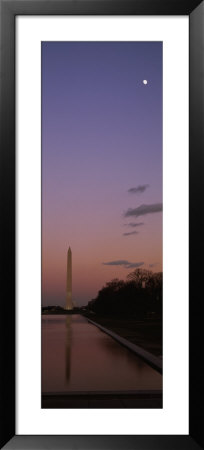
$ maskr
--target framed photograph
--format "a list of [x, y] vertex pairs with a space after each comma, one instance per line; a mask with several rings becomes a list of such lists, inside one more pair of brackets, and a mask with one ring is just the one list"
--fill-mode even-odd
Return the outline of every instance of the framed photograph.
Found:
[[101, 1], [65, 2], [9, 1], [1, 1], [1, 143], [3, 291], [1, 306], [2, 355], [1, 448], [78, 448], [82, 449], [141, 448], [204, 449], [203, 423], [202, 348], [203, 336], [202, 275], [203, 271], [202, 248], [203, 212], [202, 200], [203, 176], [203, 30], [204, 5], [201, 1], [175, 2]]

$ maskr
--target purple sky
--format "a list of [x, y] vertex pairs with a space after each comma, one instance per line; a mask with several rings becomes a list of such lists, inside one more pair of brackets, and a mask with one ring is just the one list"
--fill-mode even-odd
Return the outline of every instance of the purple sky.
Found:
[[[42, 300], [43, 304], [65, 304], [66, 284], [66, 253], [69, 245], [72, 249], [73, 267], [73, 298], [77, 305], [85, 304], [97, 295], [98, 290], [108, 281], [116, 277], [124, 279], [138, 265], [156, 271], [162, 270], [162, 88], [162, 42], [42, 42]], [[147, 85], [142, 84], [144, 79], [148, 81]]]

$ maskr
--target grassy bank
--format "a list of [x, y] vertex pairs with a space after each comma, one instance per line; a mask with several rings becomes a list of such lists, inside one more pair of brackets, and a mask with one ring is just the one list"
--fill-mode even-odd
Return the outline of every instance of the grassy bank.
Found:
[[94, 314], [86, 313], [85, 316], [98, 323], [112, 331], [116, 333], [120, 336], [141, 347], [148, 351], [156, 356], [162, 356], [162, 321], [159, 319], [147, 318], [149, 319], [140, 320], [130, 317], [125, 318], [123, 317], [110, 317]]

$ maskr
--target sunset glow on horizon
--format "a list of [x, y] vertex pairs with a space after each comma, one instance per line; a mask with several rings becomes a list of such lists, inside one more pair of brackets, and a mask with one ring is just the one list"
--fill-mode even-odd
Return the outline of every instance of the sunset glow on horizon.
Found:
[[127, 275], [138, 267], [156, 272], [162, 271], [162, 42], [42, 42], [42, 305], [56, 305], [65, 306], [66, 296], [66, 275], [67, 251], [70, 245], [72, 252], [72, 284], [73, 300], [76, 306], [85, 305], [90, 300], [96, 297], [98, 292], [106, 283], [114, 278], [126, 279]]

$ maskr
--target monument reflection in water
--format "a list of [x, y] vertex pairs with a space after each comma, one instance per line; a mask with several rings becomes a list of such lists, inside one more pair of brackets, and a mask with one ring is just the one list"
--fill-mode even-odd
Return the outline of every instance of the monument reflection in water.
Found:
[[42, 318], [42, 393], [59, 393], [99, 391], [124, 391], [147, 390], [162, 390], [162, 376], [139, 358], [128, 350], [121, 346], [110, 337], [91, 324], [83, 317], [79, 315], [61, 316], [49, 316], [44, 315]]

